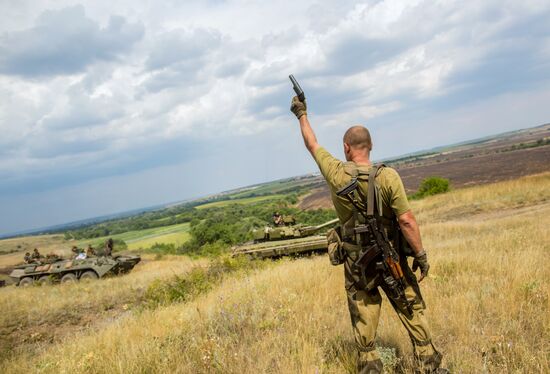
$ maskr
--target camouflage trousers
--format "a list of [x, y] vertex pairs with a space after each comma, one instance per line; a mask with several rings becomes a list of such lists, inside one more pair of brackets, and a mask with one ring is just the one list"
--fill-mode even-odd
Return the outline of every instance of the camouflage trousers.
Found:
[[[358, 373], [382, 373], [382, 363], [375, 347], [375, 340], [380, 314], [382, 299], [379, 288], [385, 291], [383, 283], [379, 281], [378, 272], [373, 269], [367, 269], [365, 278], [351, 266], [356, 257], [355, 246], [345, 243], [347, 257], [344, 264], [345, 270], [345, 281], [348, 303], [356, 344], [359, 351], [358, 368]], [[403, 303], [392, 298], [390, 292], [385, 292], [398, 317], [406, 329], [413, 344], [414, 354], [421, 372], [430, 372], [438, 368], [441, 362], [442, 356], [436, 349], [432, 343], [428, 325], [424, 313], [425, 305], [420, 295], [413, 288], [412, 283], [416, 285], [416, 279], [409, 279], [414, 276], [406, 263], [402, 263], [402, 267], [406, 266], [406, 272], [410, 273], [405, 292], [407, 300], [414, 300], [412, 316], [409, 316]]]

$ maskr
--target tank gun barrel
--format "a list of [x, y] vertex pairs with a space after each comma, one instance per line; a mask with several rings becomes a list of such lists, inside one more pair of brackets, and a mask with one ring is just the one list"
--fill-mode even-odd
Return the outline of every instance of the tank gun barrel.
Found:
[[340, 221], [339, 220], [337, 217], [336, 219], [334, 219], [324, 223], [314, 227], [316, 231], [328, 226], [332, 225]]
[[301, 232], [302, 236], [312, 235], [316, 232], [325, 227], [330, 226], [340, 221], [339, 220], [338, 218], [332, 220], [316, 226], [310, 226], [304, 227], [300, 229], [300, 234]]

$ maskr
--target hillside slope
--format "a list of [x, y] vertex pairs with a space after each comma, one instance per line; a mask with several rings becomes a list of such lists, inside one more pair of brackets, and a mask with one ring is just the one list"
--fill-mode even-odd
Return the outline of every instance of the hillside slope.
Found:
[[[19, 351], [0, 363], [0, 371], [8, 373], [29, 372], [146, 373], [237, 373], [248, 372], [287, 373], [338, 373], [353, 372], [354, 360], [353, 341], [343, 287], [343, 268], [330, 266], [326, 255], [296, 260], [283, 260], [276, 265], [252, 272], [251, 276], [229, 278], [213, 291], [188, 303], [178, 303], [151, 310], [137, 310], [93, 330], [83, 331], [64, 341], [45, 346], [35, 354]], [[550, 321], [548, 310], [550, 270], [545, 260], [550, 250], [550, 172], [513, 181], [464, 189], [414, 202], [413, 207], [422, 225], [425, 247], [429, 250], [432, 267], [431, 275], [423, 284], [423, 292], [428, 305], [427, 314], [436, 342], [445, 355], [446, 366], [459, 373], [548, 372]], [[411, 371], [411, 347], [405, 332], [386, 300], [383, 305], [377, 343], [389, 372]]]

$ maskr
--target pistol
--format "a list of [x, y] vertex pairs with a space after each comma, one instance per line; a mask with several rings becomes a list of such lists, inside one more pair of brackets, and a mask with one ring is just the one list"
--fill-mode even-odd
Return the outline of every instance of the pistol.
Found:
[[289, 77], [293, 85], [293, 88], [298, 98], [301, 102], [304, 102], [305, 98], [305, 96], [304, 92], [300, 86], [297, 81], [292, 74], [288, 76]]

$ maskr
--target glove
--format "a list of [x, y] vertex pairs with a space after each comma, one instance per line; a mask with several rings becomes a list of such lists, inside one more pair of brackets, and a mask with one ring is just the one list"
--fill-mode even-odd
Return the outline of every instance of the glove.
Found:
[[307, 105], [305, 100], [305, 98], [303, 102], [299, 100], [297, 96], [294, 96], [292, 100], [290, 110], [295, 114], [298, 119], [303, 115], [307, 115]]
[[419, 280], [418, 278], [418, 282], [422, 281], [428, 274], [428, 273], [430, 266], [428, 262], [427, 255], [425, 251], [423, 251], [418, 255], [416, 256], [413, 262], [412, 267], [412, 271], [414, 272], [419, 268], [420, 268], [421, 274]]

